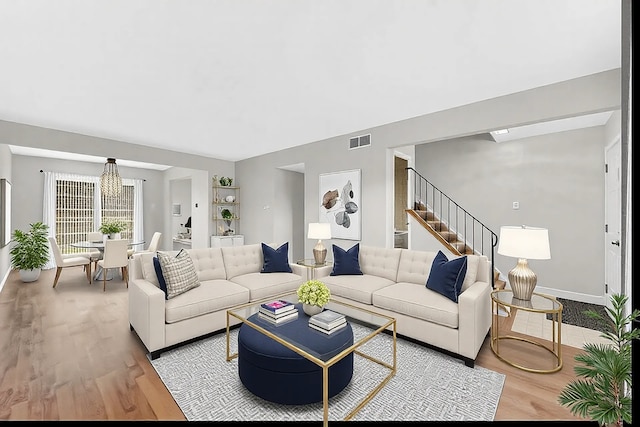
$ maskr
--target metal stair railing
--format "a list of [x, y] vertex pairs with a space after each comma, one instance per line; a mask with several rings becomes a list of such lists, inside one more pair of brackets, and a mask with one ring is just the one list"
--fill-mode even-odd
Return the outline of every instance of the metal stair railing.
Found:
[[[475, 254], [487, 256], [491, 263], [491, 280], [492, 288], [495, 288], [495, 270], [494, 255], [498, 240], [498, 235], [494, 232], [429, 181], [412, 167], [406, 167], [408, 177], [413, 188], [413, 209], [422, 207], [447, 228], [445, 230], [455, 233], [458, 239], [466, 244], [464, 249], [468, 248]], [[439, 231], [436, 225], [435, 232], [443, 231], [441, 225]]]

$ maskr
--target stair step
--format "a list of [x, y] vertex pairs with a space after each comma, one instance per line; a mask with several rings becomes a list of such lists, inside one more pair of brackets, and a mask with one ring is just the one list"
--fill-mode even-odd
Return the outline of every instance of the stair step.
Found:
[[448, 231], [448, 227], [442, 222], [438, 220], [426, 220], [427, 223], [435, 230], [439, 232], [443, 232]]
[[416, 210], [416, 211], [420, 216], [422, 218], [426, 221], [431, 221], [436, 220], [435, 216], [432, 212], [424, 210]]

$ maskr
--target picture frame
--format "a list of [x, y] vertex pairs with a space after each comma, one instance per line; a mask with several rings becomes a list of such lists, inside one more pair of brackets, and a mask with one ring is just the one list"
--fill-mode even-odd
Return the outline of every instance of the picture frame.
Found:
[[361, 241], [362, 210], [361, 201], [361, 169], [355, 169], [337, 172], [320, 174], [319, 179], [319, 222], [330, 222], [331, 238]]
[[3, 247], [9, 244], [12, 238], [11, 211], [11, 183], [7, 179], [3, 178], [0, 181], [0, 247]]
[[172, 204], [172, 215], [175, 216], [181, 216], [181, 204]]

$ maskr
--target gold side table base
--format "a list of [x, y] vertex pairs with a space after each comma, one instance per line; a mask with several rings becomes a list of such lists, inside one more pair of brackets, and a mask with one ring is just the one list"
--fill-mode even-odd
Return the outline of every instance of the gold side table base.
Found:
[[[563, 364], [562, 357], [561, 336], [562, 314], [563, 306], [554, 297], [533, 292], [531, 301], [524, 301], [513, 298], [511, 290], [496, 290], [491, 293], [492, 311], [491, 339], [490, 345], [493, 352], [499, 359], [513, 367], [532, 373], [553, 373], [562, 369]], [[513, 309], [545, 314], [551, 314], [552, 330], [551, 346], [523, 337], [505, 334], [501, 335], [499, 329], [501, 315], [499, 313], [501, 309], [507, 312], [509, 317], [513, 314]], [[516, 363], [504, 356], [500, 351], [500, 340], [513, 340], [537, 346], [546, 350], [554, 356], [556, 366], [550, 369], [537, 369]]]

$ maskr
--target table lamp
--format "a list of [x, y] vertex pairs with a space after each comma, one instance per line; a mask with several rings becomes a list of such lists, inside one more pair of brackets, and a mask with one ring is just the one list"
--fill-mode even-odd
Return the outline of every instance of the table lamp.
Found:
[[548, 230], [543, 228], [530, 227], [524, 226], [501, 226], [498, 249], [498, 254], [518, 258], [517, 265], [508, 273], [508, 277], [514, 297], [521, 300], [529, 301], [537, 283], [537, 275], [529, 268], [527, 259], [550, 259], [550, 250], [548, 234]]
[[319, 239], [315, 246], [313, 250], [314, 257], [316, 265], [324, 265], [326, 257], [327, 251], [322, 242], [322, 239], [327, 239], [331, 238], [331, 231], [329, 223], [309, 223], [308, 232], [308, 239]]

